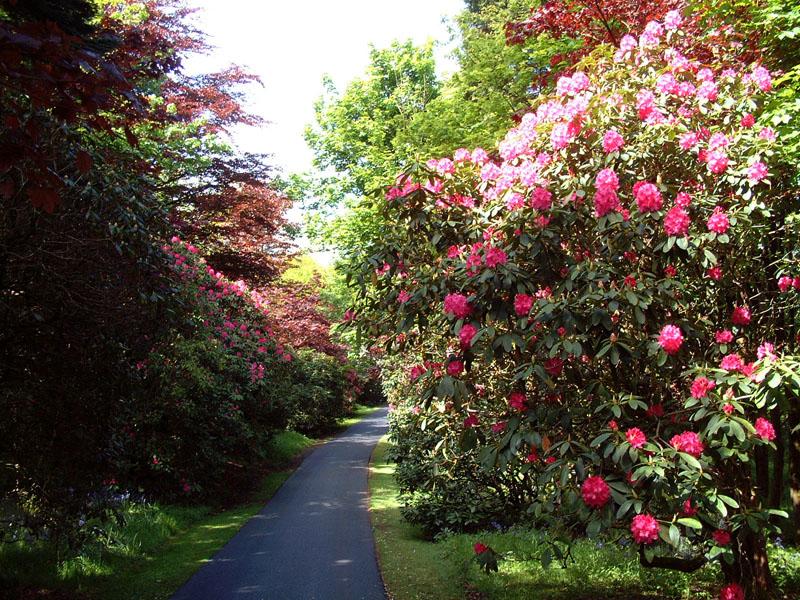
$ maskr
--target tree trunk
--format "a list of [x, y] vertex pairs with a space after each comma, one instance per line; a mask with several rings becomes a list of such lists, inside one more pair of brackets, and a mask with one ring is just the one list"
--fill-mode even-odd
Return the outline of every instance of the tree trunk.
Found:
[[768, 452], [766, 446], [759, 446], [754, 449], [755, 475], [757, 492], [758, 498], [763, 498], [765, 504], [769, 501], [769, 467]]
[[795, 396], [790, 403], [787, 411], [788, 419], [788, 427], [790, 432], [788, 448], [789, 460], [789, 475], [790, 493], [793, 513], [792, 518], [793, 526], [792, 537], [795, 543], [800, 542], [800, 433], [791, 434], [792, 429], [800, 425], [800, 406], [798, 406], [799, 399]]
[[773, 582], [770, 571], [765, 537], [749, 531], [744, 531], [735, 539], [733, 548], [734, 562], [729, 565], [722, 560], [721, 565], [726, 582], [738, 582], [744, 589], [748, 600], [767, 600], [772, 597], [771, 592]]
[[774, 441], [776, 446], [776, 450], [774, 454], [771, 484], [769, 497], [770, 499], [769, 503], [771, 508], [780, 509], [783, 499], [785, 487], [784, 469], [785, 467], [785, 447], [783, 431], [783, 426], [780, 409], [776, 408], [772, 413], [772, 421], [775, 427], [776, 437]]

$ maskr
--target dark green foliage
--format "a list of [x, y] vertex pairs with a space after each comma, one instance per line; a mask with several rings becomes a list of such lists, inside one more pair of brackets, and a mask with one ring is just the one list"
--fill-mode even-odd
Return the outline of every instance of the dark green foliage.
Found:
[[335, 426], [338, 418], [343, 417], [352, 404], [347, 394], [348, 388], [346, 375], [347, 367], [338, 359], [307, 348], [298, 352], [298, 360], [294, 363], [293, 386], [286, 402], [289, 415], [288, 424], [289, 428], [306, 434], [323, 433], [332, 430]]

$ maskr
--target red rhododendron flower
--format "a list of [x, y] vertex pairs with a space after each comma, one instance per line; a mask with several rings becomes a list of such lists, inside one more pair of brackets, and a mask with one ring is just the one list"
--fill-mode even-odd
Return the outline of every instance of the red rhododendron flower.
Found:
[[660, 418], [664, 416], [665, 412], [663, 404], [657, 403], [648, 407], [646, 411], [646, 415], [650, 417]]
[[471, 428], [477, 426], [479, 422], [477, 415], [473, 414], [469, 414], [464, 420], [463, 424], [465, 428]]
[[760, 417], [757, 418], [754, 426], [757, 434], [763, 439], [767, 441], [771, 441], [775, 439], [776, 433], [773, 424], [768, 420], [764, 418]]
[[645, 434], [638, 428], [631, 428], [626, 431], [626, 438], [630, 445], [634, 448], [640, 448], [644, 446], [647, 440]]
[[656, 185], [648, 182], [641, 181], [634, 185], [633, 190], [639, 212], [648, 212], [660, 210], [663, 204], [662, 194]]
[[461, 342], [462, 347], [466, 348], [470, 347], [473, 339], [477, 333], [477, 327], [469, 323], [462, 326], [458, 334]]
[[666, 277], [670, 278], [674, 277], [677, 273], [677, 269], [671, 264], [670, 264], [665, 267], [664, 272], [666, 276]]
[[563, 367], [563, 360], [557, 357], [554, 357], [544, 361], [544, 367], [546, 372], [552, 377], [558, 377], [562, 373]]
[[682, 237], [687, 235], [689, 230], [690, 220], [688, 213], [682, 208], [675, 206], [668, 211], [664, 218], [664, 228], [667, 234], [671, 236]]
[[679, 351], [684, 339], [681, 331], [677, 326], [669, 324], [663, 327], [660, 333], [658, 341], [659, 345], [669, 354], [673, 354]]
[[634, 516], [630, 528], [634, 541], [640, 544], [651, 544], [657, 540], [659, 536], [660, 527], [658, 521], [650, 515], [645, 513]]
[[722, 277], [722, 269], [718, 266], [712, 266], [707, 271], [707, 275], [711, 280], [719, 281]]
[[530, 311], [533, 305], [534, 299], [532, 296], [525, 294], [516, 294], [514, 300], [514, 305], [515, 313], [519, 316], [526, 316]]
[[523, 411], [526, 409], [526, 405], [527, 399], [525, 394], [519, 391], [515, 391], [510, 394], [508, 399], [508, 403], [511, 408], [519, 411]]
[[538, 456], [537, 452], [535, 448], [531, 448], [530, 452], [529, 453], [526, 458], [527, 462], [532, 463], [537, 461], [538, 460]]
[[682, 433], [674, 436], [670, 439], [670, 445], [680, 452], [684, 452], [693, 456], [696, 458], [700, 456], [704, 450], [704, 446], [696, 432], [686, 431]]
[[728, 217], [721, 206], [717, 206], [712, 214], [707, 221], [707, 227], [709, 231], [719, 234], [723, 234], [726, 233], [730, 225]]
[[690, 498], [687, 498], [684, 502], [682, 506], [682, 514], [686, 516], [693, 516], [697, 514], [698, 510], [695, 506], [693, 506]]
[[731, 583], [721, 588], [720, 593], [719, 600], [745, 600], [745, 596], [744, 591], [741, 586], [736, 583]]
[[716, 387], [716, 382], [710, 380], [704, 377], [700, 376], [693, 381], [691, 387], [691, 396], [698, 399], [705, 398], [708, 392]]
[[734, 308], [731, 316], [731, 320], [735, 325], [742, 326], [746, 326], [750, 324], [751, 318], [751, 313], [748, 307], [740, 307], [738, 306]]
[[619, 428], [618, 424], [616, 420], [613, 419], [608, 422], [608, 428], [612, 430], [613, 431], [618, 431]]
[[724, 546], [730, 544], [731, 540], [731, 536], [729, 532], [725, 530], [717, 530], [712, 533], [713, 540], [719, 545]]
[[735, 409], [733, 405], [729, 403], [725, 403], [722, 408], [723, 412], [724, 412], [729, 415], [733, 413]]
[[481, 554], [487, 551], [488, 550], [488, 546], [480, 542], [476, 542], [473, 547], [475, 554]]
[[755, 124], [755, 118], [751, 113], [747, 113], [741, 117], [740, 123], [742, 127], [749, 128]]
[[463, 363], [459, 360], [453, 360], [448, 363], [447, 367], [447, 371], [448, 375], [455, 376], [460, 375], [463, 371], [464, 367]]
[[602, 477], [598, 476], [589, 476], [583, 483], [581, 487], [581, 491], [584, 503], [591, 508], [600, 508], [607, 504], [611, 496], [609, 487]]
[[782, 292], [785, 292], [793, 286], [793, 278], [788, 276], [783, 276], [779, 278], [778, 283], [779, 290]]
[[497, 422], [492, 425], [491, 428], [494, 433], [501, 433], [505, 430], [507, 426], [507, 422], [503, 421], [499, 422]]

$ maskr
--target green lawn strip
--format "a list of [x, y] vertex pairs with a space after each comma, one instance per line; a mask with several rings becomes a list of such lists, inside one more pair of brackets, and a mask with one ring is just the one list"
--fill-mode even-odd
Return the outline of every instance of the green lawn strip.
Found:
[[[522, 527], [501, 531], [454, 535], [435, 543], [422, 539], [419, 529], [403, 521], [397, 496], [398, 487], [393, 477], [394, 466], [386, 463], [384, 456], [391, 444], [384, 438], [373, 453], [370, 476], [372, 518], [381, 569], [387, 588], [395, 600], [416, 599], [447, 600], [469, 596], [494, 600], [590, 600], [681, 599], [702, 600], [716, 598], [720, 586], [719, 567], [714, 563], [692, 574], [640, 567], [634, 548], [584, 539], [576, 542], [571, 550], [576, 561], [563, 568], [555, 561], [544, 569], [540, 558], [547, 545], [538, 532]], [[788, 597], [795, 597], [800, 587], [800, 550], [770, 547], [771, 565], [776, 582]], [[488, 545], [502, 556], [498, 573], [484, 574], [472, 560], [474, 555], [473, 544], [478, 541]]]
[[464, 583], [467, 564], [447, 552], [447, 547], [421, 539], [419, 529], [403, 520], [398, 499], [399, 489], [393, 475], [395, 466], [386, 462], [385, 454], [390, 445], [385, 436], [375, 448], [371, 459], [369, 485], [371, 518], [382, 577], [392, 600], [459, 600], [465, 597]]
[[358, 404], [355, 404], [351, 415], [339, 419], [338, 421], [337, 430], [343, 430], [357, 423], [367, 416], [378, 410], [380, 406], [366, 406]]

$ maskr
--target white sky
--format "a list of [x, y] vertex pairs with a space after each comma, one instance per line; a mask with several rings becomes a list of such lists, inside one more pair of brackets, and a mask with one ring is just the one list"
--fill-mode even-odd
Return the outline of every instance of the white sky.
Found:
[[[324, 73], [330, 74], [340, 91], [352, 79], [363, 74], [368, 62], [369, 42], [380, 48], [386, 47], [395, 39], [404, 40], [410, 38], [420, 45], [429, 39], [445, 42], [450, 37], [442, 17], [452, 17], [464, 8], [463, 0], [190, 0], [188, 4], [201, 8], [196, 19], [198, 27], [208, 33], [210, 42], [218, 48], [213, 55], [190, 61], [188, 70], [215, 70], [233, 62], [242, 65], [262, 79], [264, 88], [254, 85], [249, 89], [247, 109], [271, 121], [265, 128], [237, 130], [235, 140], [242, 150], [274, 154], [272, 164], [282, 167], [286, 174], [308, 170], [311, 166], [311, 154], [303, 140], [304, 127], [314, 120], [313, 103], [322, 93], [322, 78]], [[445, 58], [449, 50], [441, 47], [437, 52], [437, 64], [441, 70], [452, 70], [453, 66]]]

